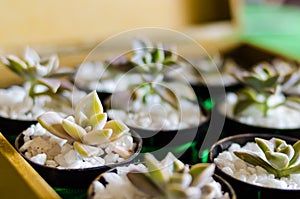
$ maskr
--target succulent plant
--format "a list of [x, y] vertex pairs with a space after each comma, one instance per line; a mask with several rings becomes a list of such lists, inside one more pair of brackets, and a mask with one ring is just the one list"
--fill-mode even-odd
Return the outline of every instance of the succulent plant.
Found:
[[291, 106], [289, 107], [300, 109], [300, 98], [291, 96], [285, 96], [283, 93], [284, 90], [294, 85], [299, 81], [300, 75], [298, 68], [287, 64], [271, 65], [267, 63], [262, 63], [255, 66], [252, 71], [236, 71], [235, 76], [239, 81], [245, 85], [245, 88], [238, 92], [238, 101], [235, 106], [233, 112], [236, 116], [242, 112], [248, 107], [252, 105], [256, 105], [262, 112], [264, 116], [267, 116], [269, 110], [278, 107], [282, 105]]
[[33, 98], [36, 96], [44, 95], [48, 95], [54, 98], [58, 98], [70, 102], [70, 100], [64, 98], [63, 95], [59, 95], [65, 90], [72, 90], [73, 86], [68, 80], [61, 78], [68, 75], [73, 71], [71, 69], [59, 67], [59, 58], [55, 55], [45, 58], [41, 58], [36, 51], [28, 47], [25, 50], [23, 58], [20, 58], [14, 55], [1, 56], [0, 61], [8, 68], [19, 76], [25, 81], [30, 83], [30, 87], [28, 93], [29, 96]]
[[146, 102], [146, 96], [155, 94], [159, 96], [162, 100], [166, 102], [174, 108], [178, 110], [178, 100], [176, 96], [173, 91], [164, 85], [163, 81], [165, 74], [169, 72], [172, 69], [179, 67], [181, 63], [180, 63], [177, 55], [175, 49], [169, 49], [164, 46], [160, 43], [154, 44], [147, 40], [137, 39], [133, 41], [133, 55], [130, 61], [135, 66], [142, 77], [143, 81], [138, 89], [134, 91], [134, 97], [139, 97], [138, 92], [141, 88], [144, 91], [142, 97], [144, 102]]
[[292, 145], [287, 144], [284, 140], [278, 138], [274, 138], [267, 140], [259, 138], [255, 138], [255, 142], [262, 151], [264, 155], [263, 157], [251, 152], [235, 151], [234, 154], [241, 159], [250, 164], [255, 166], [259, 166], [263, 168], [270, 173], [275, 175], [277, 178], [289, 176], [291, 174], [295, 174], [300, 173], [300, 139]]
[[[104, 144], [115, 141], [121, 138], [125, 134], [129, 133], [129, 128], [124, 124], [118, 121], [114, 120], [107, 121], [107, 114], [103, 112], [103, 107], [95, 90], [80, 100], [76, 106], [74, 116], [69, 116], [65, 118], [61, 117], [58, 113], [54, 112], [47, 112], [38, 117], [38, 122], [48, 131], [58, 137], [68, 140], [79, 154], [84, 157], [90, 157], [97, 154], [99, 150], [98, 145]], [[127, 158], [131, 156], [132, 152], [127, 150], [121, 146], [116, 146], [113, 151], [118, 154], [123, 158]]]
[[152, 154], [146, 152], [145, 157], [145, 162], [148, 171], [145, 173], [134, 171], [129, 172], [127, 176], [130, 181], [136, 188], [150, 196], [154, 197], [170, 199], [176, 199], [193, 198], [197, 199], [204, 198], [212, 198], [214, 194], [214, 188], [208, 184], [209, 181], [214, 172], [215, 166], [214, 164], [204, 163], [200, 163], [192, 166], [186, 165], [176, 158], [172, 153], [168, 153], [168, 154], [162, 161], [158, 161]]

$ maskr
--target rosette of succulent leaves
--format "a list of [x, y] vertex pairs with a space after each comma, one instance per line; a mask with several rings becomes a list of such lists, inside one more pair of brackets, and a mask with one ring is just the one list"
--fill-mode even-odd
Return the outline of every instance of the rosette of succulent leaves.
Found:
[[[115, 141], [119, 139], [124, 135], [130, 133], [128, 127], [124, 124], [118, 121], [114, 120], [107, 121], [107, 114], [103, 112], [103, 107], [97, 95], [96, 91], [93, 91], [79, 101], [75, 108], [75, 112], [74, 116], [69, 116], [65, 118], [61, 117], [58, 113], [54, 112], [47, 112], [38, 117], [38, 122], [48, 131], [54, 135], [63, 139], [67, 139], [73, 146], [76, 151], [83, 157], [91, 157], [98, 154], [99, 150], [98, 146], [102, 144], [106, 144]], [[122, 157], [126, 159], [131, 156], [132, 152], [128, 150], [121, 146], [114, 147], [114, 151]]]
[[259, 166], [263, 168], [270, 173], [275, 175], [275, 177], [279, 178], [288, 176], [291, 174], [300, 174], [300, 139], [292, 145], [288, 144], [283, 140], [278, 138], [274, 138], [267, 140], [259, 138], [255, 138], [256, 143], [263, 153], [262, 157], [256, 154], [251, 152], [237, 151], [234, 152], [235, 155], [246, 162], [254, 166]]
[[154, 44], [147, 40], [137, 39], [133, 41], [133, 54], [130, 61], [135, 68], [141, 76], [143, 81], [133, 92], [133, 100], [136, 98], [141, 97], [144, 103], [146, 103], [148, 95], [158, 95], [163, 101], [167, 103], [175, 109], [178, 110], [179, 106], [178, 100], [174, 92], [164, 84], [164, 76], [169, 72], [179, 67], [181, 63], [178, 58], [175, 47], [167, 47], [160, 43]]
[[14, 55], [1, 56], [0, 59], [5, 66], [16, 74], [24, 80], [24, 81], [29, 83], [30, 87], [28, 91], [28, 95], [32, 98], [43, 95], [47, 95], [54, 99], [60, 100], [69, 104], [71, 103], [70, 99], [69, 99], [62, 95], [63, 91], [69, 90], [69, 91], [73, 89], [73, 85], [66, 77], [74, 71], [68, 68], [59, 67], [59, 60], [57, 55], [53, 55], [48, 57], [40, 57], [36, 51], [28, 47], [25, 50], [23, 58], [20, 58]]
[[158, 161], [152, 154], [146, 152], [144, 159], [145, 163], [147, 167], [147, 172], [130, 171], [127, 176], [130, 181], [137, 189], [146, 194], [155, 198], [176, 199], [186, 199], [191, 198], [196, 199], [205, 198], [209, 199], [214, 197], [215, 189], [209, 184], [210, 178], [213, 174], [215, 169], [215, 165], [207, 163], [200, 163], [192, 166], [186, 165], [176, 158], [172, 153], [168, 153], [168, 154], [162, 161]]
[[282, 64], [272, 65], [268, 63], [261, 63], [253, 67], [252, 71], [238, 71], [233, 75], [246, 87], [238, 92], [238, 100], [233, 110], [234, 115], [238, 115], [244, 111], [247, 107], [254, 105], [259, 108], [265, 117], [267, 116], [269, 110], [283, 105], [298, 109], [300, 110], [300, 98], [293, 96], [285, 96], [283, 91], [290, 87], [294, 85], [299, 81], [300, 77], [299, 68], [295, 66], [287, 64]]

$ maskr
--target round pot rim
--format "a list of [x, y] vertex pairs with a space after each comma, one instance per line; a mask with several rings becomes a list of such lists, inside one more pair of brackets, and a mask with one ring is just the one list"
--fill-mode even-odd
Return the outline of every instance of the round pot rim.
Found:
[[21, 154], [22, 157], [31, 164], [38, 167], [45, 169], [50, 170], [61, 172], [79, 172], [84, 171], [88, 172], [89, 171], [98, 170], [104, 168], [113, 168], [119, 166], [123, 166], [121, 165], [127, 164], [133, 161], [140, 153], [142, 148], [142, 144], [143, 142], [141, 136], [135, 132], [131, 131], [131, 132], [133, 139], [136, 139], [136, 143], [137, 145], [135, 148], [135, 152], [127, 159], [121, 162], [116, 163], [112, 163], [100, 166], [91, 167], [83, 168], [65, 168], [59, 169], [55, 167], [52, 167], [44, 165], [39, 164], [31, 160], [27, 157], [20, 151], [20, 147], [18, 141], [24, 136], [23, 132], [19, 134], [15, 140], [15, 147], [17, 150], [19, 154]]
[[[274, 137], [286, 139], [289, 139], [296, 142], [298, 139], [294, 137], [284, 135], [268, 134], [250, 133], [246, 133], [248, 134], [239, 134], [227, 137], [220, 140], [213, 144], [210, 149], [209, 154], [209, 159], [213, 164], [215, 156], [214, 158], [213, 155], [213, 150], [216, 146], [221, 145], [221, 143], [229, 141], [233, 141], [238, 138], [248, 137], [246, 138], [254, 137], [252, 138], [259, 137]], [[242, 184], [249, 186], [251, 186], [259, 190], [263, 189], [266, 190], [270, 191], [279, 190], [285, 192], [299, 192], [300, 194], [300, 188], [298, 189], [284, 189], [280, 188], [268, 187], [252, 184], [251, 183], [240, 180], [222, 171], [216, 164], [216, 168], [219, 172], [223, 173], [221, 174], [227, 177], [225, 178], [230, 178], [230, 179]], [[222, 149], [224, 151], [228, 149]], [[231, 142], [234, 143], [236, 142]]]

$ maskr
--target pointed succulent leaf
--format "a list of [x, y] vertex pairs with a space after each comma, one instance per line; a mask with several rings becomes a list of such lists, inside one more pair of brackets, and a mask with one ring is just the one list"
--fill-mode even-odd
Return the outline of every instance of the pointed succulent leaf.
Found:
[[275, 174], [273, 175], [278, 176], [277, 171], [276, 169], [275, 169], [268, 163], [260, 157], [254, 153], [249, 152], [235, 151], [234, 152], [234, 153], [237, 157], [250, 164], [254, 166], [259, 166], [263, 168], [269, 172], [270, 173]]
[[75, 140], [80, 141], [82, 141], [84, 135], [86, 135], [86, 131], [82, 127], [77, 124], [66, 119], [63, 119], [62, 122], [63, 129]]
[[258, 91], [259, 91], [263, 88], [263, 84], [262, 82], [259, 78], [252, 76], [247, 76], [249, 77], [244, 77], [244, 79], [245, 83], [254, 89]]
[[109, 121], [105, 124], [103, 128], [106, 129], [112, 129], [113, 133], [110, 139], [112, 141], [114, 141], [118, 139], [126, 133], [129, 132], [130, 129], [123, 123], [116, 120], [111, 120]]
[[38, 117], [37, 119], [41, 126], [54, 135], [61, 138], [71, 140], [73, 139], [64, 129], [62, 125], [63, 118], [57, 113], [55, 112], [46, 112]]
[[179, 108], [179, 102], [175, 93], [170, 89], [164, 86], [162, 86], [158, 84], [155, 84], [153, 88], [155, 91], [161, 98], [175, 109], [178, 110]]
[[183, 189], [180, 185], [176, 184], [170, 184], [166, 187], [167, 191], [167, 198], [170, 199], [188, 199], [189, 197], [185, 189]]
[[144, 157], [146, 165], [147, 165], [150, 176], [153, 181], [159, 186], [164, 186], [164, 185], [169, 179], [169, 174], [166, 169], [166, 167], [159, 162], [152, 154], [148, 153], [146, 153]]
[[274, 151], [274, 147], [273, 143], [267, 140], [260, 138], [255, 138], [255, 141], [256, 143], [259, 147], [264, 153], [268, 151]]
[[96, 114], [103, 113], [103, 107], [100, 100], [99, 99], [96, 91], [94, 90], [86, 96], [80, 100], [76, 106], [75, 111], [75, 119], [78, 124], [78, 119], [77, 116], [81, 111], [87, 118], [89, 118]]
[[52, 93], [56, 93], [58, 90], [61, 84], [61, 81], [57, 79], [43, 78], [38, 78], [38, 83], [43, 85], [47, 87]]
[[39, 64], [40, 60], [40, 58], [37, 52], [31, 48], [30, 47], [26, 47], [24, 54], [24, 58], [30, 66], [37, 66], [35, 65]]
[[248, 98], [246, 99], [248, 99], [254, 102], [259, 102], [257, 99], [257, 93], [252, 89], [243, 89], [238, 93], [244, 95]]
[[122, 146], [118, 146], [118, 145], [114, 147], [113, 150], [113, 151], [119, 155], [121, 155], [119, 156], [125, 159], [129, 159], [127, 158], [131, 157], [132, 154], [129, 150]]
[[174, 172], [178, 172], [183, 170], [185, 167], [184, 163], [177, 159], [176, 159], [173, 164], [173, 166]]
[[96, 114], [91, 117], [89, 121], [90, 125], [94, 126], [93, 127], [93, 129], [97, 129], [98, 130], [103, 129], [103, 128], [105, 125], [107, 121], [107, 113], [98, 113], [100, 114]]
[[287, 168], [280, 171], [280, 176], [278, 177], [283, 177], [287, 176], [291, 174], [300, 174], [300, 164], [297, 164], [297, 165], [290, 167]]
[[98, 154], [100, 150], [98, 147], [95, 147], [88, 145], [83, 144], [79, 142], [75, 141], [73, 144], [74, 149], [82, 156], [85, 157], [90, 157], [94, 156]]
[[209, 179], [213, 174], [215, 169], [215, 165], [213, 164], [205, 163], [201, 163], [203, 164], [197, 164], [192, 166], [189, 173], [190, 173], [193, 179], [192, 184], [190, 185], [200, 187], [204, 185]]
[[295, 153], [295, 152], [292, 146], [291, 145], [287, 145], [283, 147], [278, 150], [277, 152], [279, 152], [287, 155], [289, 160], [291, 160], [293, 157]]
[[147, 174], [139, 172], [140, 171], [132, 171], [128, 173], [127, 172], [127, 177], [133, 185], [141, 191], [151, 196], [158, 197], [163, 197], [164, 195], [164, 191], [156, 184], [152, 181], [152, 180]]
[[80, 111], [81, 112], [77, 113], [76, 118], [78, 120], [74, 120], [79, 124], [80, 124], [80, 126], [84, 127], [84, 128], [89, 125], [89, 120], [86, 115], [82, 112]]
[[47, 70], [47, 76], [49, 76], [53, 74], [59, 74], [57, 73], [56, 72], [57, 68], [58, 70], [59, 64], [59, 60], [57, 55], [53, 55], [47, 59], [47, 62], [45, 66], [46, 66]]
[[282, 146], [287, 146], [286, 142], [284, 140], [277, 138], [273, 138], [268, 142], [271, 142], [272, 143], [274, 147], [272, 150], [274, 151], [274, 149], [275, 149]]
[[170, 171], [174, 172], [178, 172], [184, 169], [185, 165], [172, 154], [174, 153], [169, 152], [168, 153], [165, 158], [161, 161], [161, 163], [163, 166], [170, 167]]
[[299, 164], [300, 160], [300, 140], [299, 140], [294, 144], [293, 145], [294, 152], [295, 152], [293, 157], [290, 161], [289, 166], [291, 166], [295, 164]]
[[281, 170], [287, 168], [289, 163], [289, 159], [287, 155], [286, 154], [278, 153], [280, 152], [275, 152], [267, 151], [265, 154], [266, 157], [268, 161], [272, 166], [274, 168], [278, 170]]
[[250, 106], [256, 102], [251, 101], [253, 100], [246, 99], [244, 100], [239, 100], [235, 105], [233, 109], [233, 113], [234, 115], [238, 115], [240, 114]]
[[24, 70], [26, 70], [28, 68], [25, 62], [20, 59], [17, 57], [12, 55], [8, 55], [4, 60], [5, 60], [4, 64], [12, 71], [21, 76], [25, 75], [24, 74]]
[[288, 96], [287, 98], [286, 96], [286, 101], [285, 105], [294, 109], [300, 110], [300, 98], [298, 97]]
[[109, 142], [109, 140], [113, 132], [112, 129], [102, 129], [100, 130], [93, 130], [89, 132], [85, 135], [83, 137], [83, 143], [85, 143], [89, 145], [97, 145]]
[[188, 188], [192, 181], [192, 176], [188, 173], [174, 173], [170, 178], [169, 183], [173, 184], [177, 184], [181, 186], [183, 189]]

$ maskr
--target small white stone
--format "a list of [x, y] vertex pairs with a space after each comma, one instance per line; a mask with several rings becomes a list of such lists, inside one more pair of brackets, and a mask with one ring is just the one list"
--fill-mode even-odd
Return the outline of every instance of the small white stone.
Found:
[[76, 152], [74, 150], [70, 150], [70, 151], [66, 153], [63, 157], [64, 157], [66, 163], [69, 165], [73, 164], [76, 160]]
[[31, 157], [31, 160], [36, 163], [39, 164], [44, 165], [46, 161], [47, 157], [48, 156], [44, 153], [40, 153], [42, 154], [38, 154], [35, 156]]
[[107, 165], [108, 164], [113, 163], [117, 162], [117, 161], [119, 157], [119, 155], [117, 154], [109, 153], [111, 154], [107, 154], [104, 158], [104, 159]]

